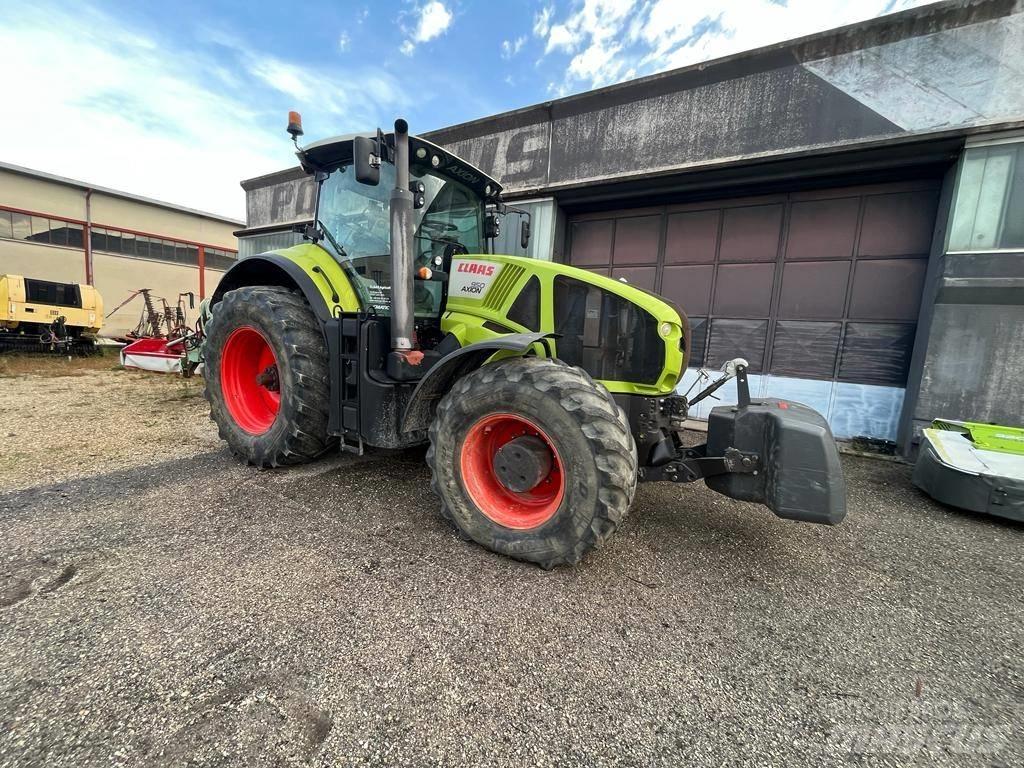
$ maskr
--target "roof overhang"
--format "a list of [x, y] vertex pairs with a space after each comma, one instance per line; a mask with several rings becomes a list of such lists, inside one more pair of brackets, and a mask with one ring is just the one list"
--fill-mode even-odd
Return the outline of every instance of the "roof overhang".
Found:
[[[412, 166], [443, 175], [465, 184], [482, 197], [495, 198], [502, 189], [501, 184], [475, 166], [447, 150], [422, 137], [409, 135], [410, 161]], [[376, 137], [376, 133], [358, 133], [343, 135], [314, 142], [301, 149], [298, 154], [301, 164], [310, 172], [317, 170], [329, 171], [352, 163], [354, 139], [361, 136], [371, 138]], [[387, 144], [393, 147], [394, 133], [388, 133], [383, 135]], [[433, 162], [434, 157], [438, 158], [436, 166]]]

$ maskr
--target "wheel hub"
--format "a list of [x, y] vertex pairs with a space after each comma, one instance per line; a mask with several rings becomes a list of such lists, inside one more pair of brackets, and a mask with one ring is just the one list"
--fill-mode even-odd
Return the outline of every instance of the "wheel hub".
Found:
[[469, 428], [462, 445], [460, 460], [461, 477], [469, 497], [483, 515], [499, 525], [516, 530], [530, 530], [542, 526], [554, 517], [561, 505], [566, 491], [566, 483], [562, 462], [554, 442], [542, 428], [524, 416], [508, 413], [493, 413], [479, 419]]
[[271, 392], [280, 392], [280, 385], [278, 369], [276, 364], [264, 369], [256, 378], [256, 383]]
[[545, 442], [537, 436], [528, 435], [515, 438], [501, 446], [495, 454], [493, 464], [495, 474], [503, 486], [516, 493], [522, 493], [533, 489], [550, 474], [552, 463], [552, 453]]
[[280, 379], [276, 356], [269, 342], [262, 332], [251, 326], [240, 326], [231, 332], [225, 342], [221, 355], [220, 385], [228, 412], [238, 426], [247, 433], [257, 435], [266, 433], [274, 423], [280, 409]]

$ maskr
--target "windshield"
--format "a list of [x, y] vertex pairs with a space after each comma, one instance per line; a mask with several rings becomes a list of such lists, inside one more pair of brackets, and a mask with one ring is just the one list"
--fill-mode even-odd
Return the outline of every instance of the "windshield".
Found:
[[[318, 213], [320, 223], [343, 251], [340, 255], [349, 261], [358, 277], [355, 287], [364, 306], [383, 314], [389, 313], [391, 286], [389, 199], [395, 184], [394, 165], [382, 163], [379, 185], [373, 186], [358, 183], [350, 166], [343, 166], [332, 172], [321, 188]], [[465, 185], [413, 166], [410, 179], [423, 181], [425, 205], [415, 211], [414, 267], [432, 265], [433, 257], [454, 244], [463, 245], [470, 254], [482, 251], [482, 206], [479, 197]], [[415, 308], [417, 316], [436, 316], [441, 310], [441, 282], [415, 281]], [[330, 249], [334, 246], [329, 240], [324, 246]]]

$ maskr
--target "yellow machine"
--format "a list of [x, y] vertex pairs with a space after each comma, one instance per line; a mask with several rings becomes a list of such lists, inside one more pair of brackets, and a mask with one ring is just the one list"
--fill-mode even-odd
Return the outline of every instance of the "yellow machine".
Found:
[[95, 336], [103, 326], [103, 298], [93, 286], [73, 283], [61, 283], [12, 275], [0, 275], [0, 351], [70, 351], [87, 352], [93, 348]]

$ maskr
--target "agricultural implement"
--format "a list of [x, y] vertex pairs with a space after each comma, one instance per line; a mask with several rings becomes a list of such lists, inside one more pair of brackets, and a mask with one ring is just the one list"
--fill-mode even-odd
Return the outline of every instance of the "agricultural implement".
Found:
[[[206, 394], [221, 436], [239, 457], [262, 468], [301, 463], [336, 449], [400, 448], [429, 442], [427, 461], [443, 514], [466, 537], [500, 553], [549, 567], [574, 562], [612, 535], [628, 513], [638, 481], [704, 482], [729, 497], [764, 504], [782, 518], [835, 525], [845, 516], [844, 484], [836, 446], [826, 422], [816, 411], [792, 402], [750, 399], [745, 361], [730, 362], [723, 379], [690, 398], [676, 394], [691, 345], [686, 315], [666, 299], [616, 280], [565, 265], [492, 253], [507, 207], [498, 182], [446, 150], [409, 133], [405, 121], [397, 120], [393, 132], [337, 137], [298, 148], [301, 124], [295, 112], [288, 123], [302, 166], [316, 180], [317, 198], [314, 222], [299, 226], [304, 244], [239, 260], [215, 289], [204, 349]], [[730, 378], [736, 378], [739, 403], [712, 409], [705, 445], [684, 447], [680, 434], [689, 407]], [[529, 218], [523, 218], [519, 235], [524, 247], [531, 236]]]
[[1024, 428], [936, 418], [929, 428], [923, 429], [920, 448], [912, 479], [915, 485], [940, 502], [973, 511], [1024, 522]]
[[187, 321], [186, 300], [188, 309], [195, 309], [194, 293], [189, 292], [180, 293], [173, 305], [162, 297], [154, 297], [150, 288], [136, 289], [110, 313], [109, 317], [140, 295], [144, 301], [140, 318], [135, 328], [122, 339], [127, 345], [121, 349], [121, 362], [123, 366], [159, 372], [179, 372], [186, 378], [192, 376], [202, 361], [201, 353], [205, 322], [209, 317], [208, 301], [200, 304], [200, 316], [193, 327]]
[[0, 273], [0, 352], [54, 352], [64, 354], [88, 354], [95, 351], [95, 337], [103, 325], [103, 302], [99, 293], [93, 286], [73, 283], [61, 283]]

